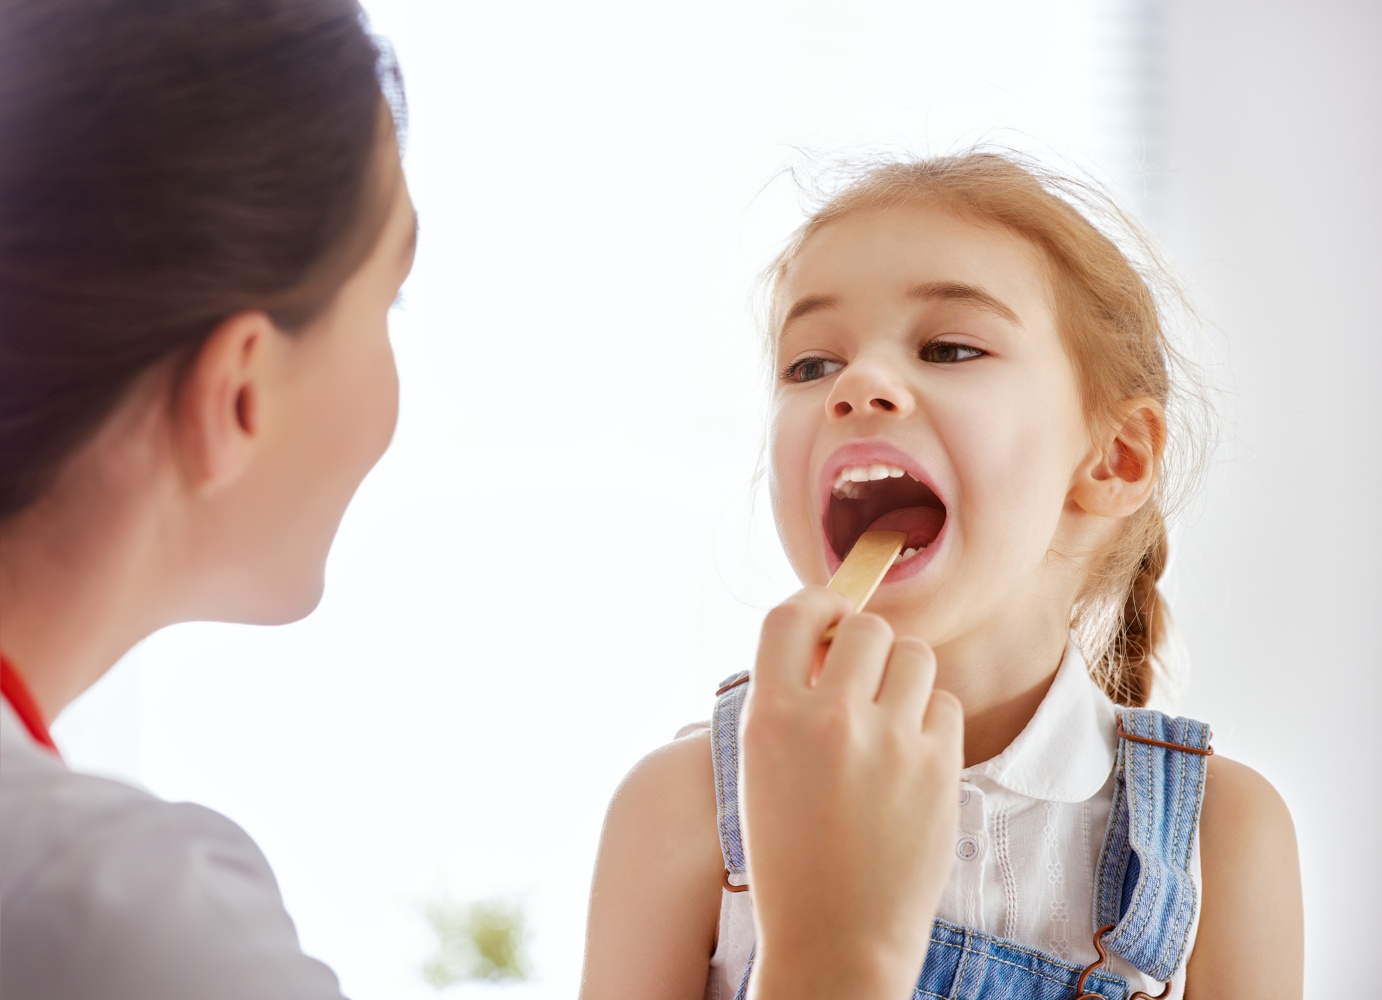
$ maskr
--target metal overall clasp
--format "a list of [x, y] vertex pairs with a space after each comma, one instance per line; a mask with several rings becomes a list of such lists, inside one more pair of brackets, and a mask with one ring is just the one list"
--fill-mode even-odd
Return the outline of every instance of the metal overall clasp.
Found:
[[[1085, 991], [1086, 982], [1092, 973], [1106, 963], [1108, 956], [1103, 943], [1103, 937], [1115, 927], [1112, 923], [1098, 929], [1094, 934], [1093, 943], [1099, 957], [1096, 961], [1084, 969], [1078, 981], [1076, 989], [1077, 993], [1075, 1000], [1108, 1000], [1102, 994]], [[1161, 1000], [1169, 994], [1171, 982], [1167, 980], [1162, 991], [1155, 997], [1142, 991], [1134, 992], [1127, 1000]]]

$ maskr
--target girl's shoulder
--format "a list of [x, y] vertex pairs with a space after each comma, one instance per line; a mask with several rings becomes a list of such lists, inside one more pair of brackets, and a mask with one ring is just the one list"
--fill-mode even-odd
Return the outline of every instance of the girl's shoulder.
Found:
[[1248, 766], [1216, 754], [1208, 762], [1200, 831], [1202, 886], [1202, 908], [1195, 950], [1189, 965], [1186, 995], [1211, 996], [1237, 995], [1299, 997], [1303, 988], [1303, 922], [1299, 859], [1293, 822], [1285, 802], [1268, 780]]
[[1218, 837], [1228, 833], [1225, 840], [1246, 847], [1254, 845], [1260, 848], [1277, 845], [1285, 838], [1293, 850], [1295, 846], [1294, 828], [1289, 811], [1282, 797], [1268, 780], [1252, 768], [1217, 753], [1208, 760], [1202, 824], [1204, 836]]
[[1266, 778], [1248, 766], [1219, 754], [1208, 759], [1201, 823], [1202, 862], [1207, 896], [1258, 883], [1260, 888], [1282, 887], [1286, 879], [1261, 879], [1265, 872], [1290, 874], [1298, 881], [1298, 853], [1293, 821], [1283, 798]]
[[716, 803], [709, 730], [700, 729], [650, 752], [629, 771], [611, 800], [602, 833], [591, 896], [582, 997], [665, 995], [668, 982], [697, 984], [691, 993], [702, 995], [708, 957], [714, 949], [718, 927], [723, 861], [719, 850]]
[[710, 730], [698, 726], [685, 729], [674, 739], [650, 752], [637, 762], [620, 783], [612, 799], [607, 822], [616, 821], [622, 824], [661, 830], [669, 838], [679, 841], [685, 838], [687, 848], [694, 837], [698, 843], [707, 837], [712, 848], [717, 844], [716, 823], [717, 810], [711, 749]]
[[709, 730], [698, 729], [648, 753], [624, 777], [611, 799], [602, 835], [601, 858], [617, 858], [620, 870], [640, 879], [646, 871], [659, 870], [659, 881], [685, 887], [704, 884], [709, 873], [712, 885], [719, 885], [714, 875], [724, 866], [718, 845], [717, 809]]

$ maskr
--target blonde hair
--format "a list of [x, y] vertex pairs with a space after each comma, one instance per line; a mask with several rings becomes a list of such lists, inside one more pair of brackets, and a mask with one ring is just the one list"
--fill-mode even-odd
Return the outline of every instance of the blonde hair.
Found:
[[1189, 499], [1204, 463], [1211, 411], [1201, 377], [1167, 336], [1173, 317], [1193, 318], [1193, 311], [1148, 235], [1095, 184], [1063, 175], [1011, 151], [982, 150], [928, 159], [875, 162], [843, 170], [843, 183], [809, 216], [768, 269], [770, 346], [775, 344], [783, 318], [780, 288], [789, 268], [812, 236], [831, 222], [853, 212], [911, 205], [934, 206], [971, 222], [1007, 229], [1041, 250], [1048, 267], [1057, 326], [1076, 374], [1087, 419], [1094, 428], [1116, 418], [1121, 404], [1143, 396], [1156, 400], [1167, 413], [1168, 437], [1151, 496], [1090, 568], [1072, 609], [1070, 623], [1095, 678], [1115, 703], [1145, 706], [1167, 639], [1167, 614], [1157, 585], [1167, 562], [1167, 522]]

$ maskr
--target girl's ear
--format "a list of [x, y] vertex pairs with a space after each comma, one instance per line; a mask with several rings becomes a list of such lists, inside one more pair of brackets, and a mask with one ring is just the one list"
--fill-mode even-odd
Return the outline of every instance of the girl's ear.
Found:
[[252, 311], [234, 315], [221, 323], [202, 344], [182, 378], [176, 399], [178, 423], [177, 445], [190, 489], [199, 494], [213, 493], [237, 481], [248, 467], [263, 438], [264, 410], [269, 352], [278, 330], [264, 312]]
[[1069, 498], [1082, 510], [1093, 515], [1117, 518], [1132, 514], [1144, 504], [1151, 494], [1165, 446], [1166, 426], [1164, 410], [1154, 399], [1142, 398], [1125, 403], [1115, 419], [1108, 424], [1101, 440], [1096, 440], [1089, 456], [1076, 472]]

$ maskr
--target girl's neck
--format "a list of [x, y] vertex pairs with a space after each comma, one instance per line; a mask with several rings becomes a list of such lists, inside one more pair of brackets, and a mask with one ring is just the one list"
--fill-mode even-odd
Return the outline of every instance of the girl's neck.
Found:
[[1061, 663], [1068, 638], [1066, 627], [1057, 621], [1034, 626], [989, 630], [982, 635], [963, 638], [937, 647], [937, 686], [955, 694], [964, 707], [964, 766], [969, 767], [996, 757], [1011, 744], [1031, 720], [1049, 688]]

